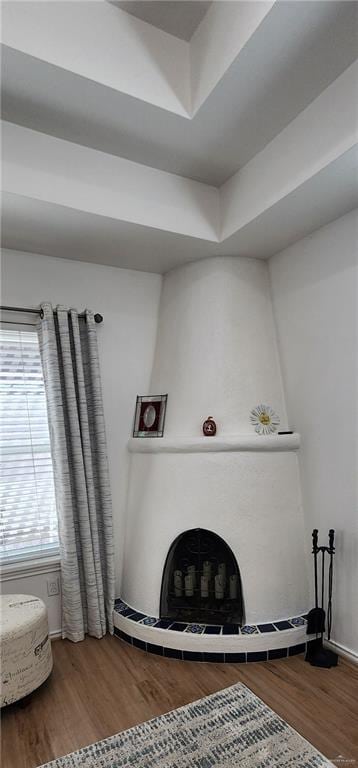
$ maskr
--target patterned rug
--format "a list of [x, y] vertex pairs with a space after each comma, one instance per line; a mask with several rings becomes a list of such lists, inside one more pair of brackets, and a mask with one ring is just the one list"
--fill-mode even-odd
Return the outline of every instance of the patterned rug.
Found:
[[229, 768], [238, 766], [245, 768], [326, 768], [333, 765], [244, 685], [240, 683], [134, 727], [46, 764], [43, 768]]

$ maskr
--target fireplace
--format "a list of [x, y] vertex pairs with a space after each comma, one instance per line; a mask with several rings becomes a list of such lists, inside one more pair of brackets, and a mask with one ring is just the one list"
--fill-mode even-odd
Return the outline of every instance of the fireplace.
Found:
[[233, 553], [224, 540], [214, 533], [205, 529], [197, 528], [183, 532], [177, 537], [170, 547], [165, 563], [162, 580], [160, 607], [160, 618], [189, 622], [216, 624], [243, 624], [243, 600], [239, 568]]
[[[180, 618], [185, 622], [244, 624], [253, 626], [303, 615], [309, 605], [304, 542], [304, 525], [297, 452], [300, 443], [298, 434], [258, 435], [250, 419], [251, 409], [262, 403], [269, 404], [280, 417], [280, 431], [288, 431], [266, 262], [258, 259], [234, 257], [202, 258], [164, 275], [152, 372], [148, 393], [169, 393], [164, 438], [130, 438], [131, 463], [126, 518], [126, 538], [123, 556], [122, 598], [130, 607], [154, 620], [160, 616], [171, 624]], [[215, 597], [215, 579], [220, 563], [226, 563], [226, 588], [223, 597]], [[205, 560], [213, 564], [207, 598], [200, 591]], [[207, 437], [202, 434], [202, 423], [211, 413], [218, 426], [216, 436]], [[185, 579], [190, 565], [196, 576], [192, 594], [185, 594]], [[237, 597], [230, 597], [228, 578], [237, 574]], [[189, 650], [189, 631], [183, 638], [183, 649]], [[174, 571], [182, 571], [177, 577], [177, 595], [174, 583]]]

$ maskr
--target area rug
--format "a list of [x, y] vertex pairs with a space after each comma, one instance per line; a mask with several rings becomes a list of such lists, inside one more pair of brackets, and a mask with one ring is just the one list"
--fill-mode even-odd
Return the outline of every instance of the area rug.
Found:
[[109, 738], [91, 745], [46, 764], [43, 768], [227, 768], [237, 766], [241, 768], [326, 768], [333, 765], [244, 685], [240, 683], [129, 729]]

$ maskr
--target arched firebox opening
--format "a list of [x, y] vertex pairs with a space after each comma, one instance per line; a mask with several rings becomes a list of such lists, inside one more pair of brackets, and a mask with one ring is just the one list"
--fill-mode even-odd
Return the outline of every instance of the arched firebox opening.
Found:
[[244, 609], [240, 573], [236, 559], [231, 549], [221, 537], [208, 530], [198, 528], [183, 532], [177, 537], [171, 546], [166, 559], [163, 573], [160, 606], [160, 617], [178, 621], [214, 624], [242, 624], [244, 619]]

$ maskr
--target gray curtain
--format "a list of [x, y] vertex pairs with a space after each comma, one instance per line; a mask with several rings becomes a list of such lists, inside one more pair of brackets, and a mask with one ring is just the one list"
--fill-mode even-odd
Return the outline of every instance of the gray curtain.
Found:
[[113, 633], [114, 577], [114, 549], [111, 500], [96, 332], [93, 314], [87, 310], [84, 318], [79, 318], [77, 311], [58, 306], [56, 315], [50, 303], [42, 304], [43, 315], [38, 327], [47, 401], [59, 529], [62, 587], [62, 636], [76, 642], [84, 638], [85, 633], [100, 639], [108, 630]]

